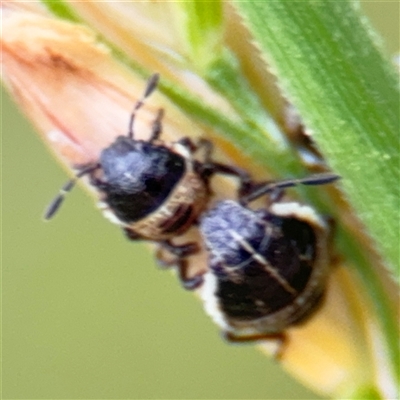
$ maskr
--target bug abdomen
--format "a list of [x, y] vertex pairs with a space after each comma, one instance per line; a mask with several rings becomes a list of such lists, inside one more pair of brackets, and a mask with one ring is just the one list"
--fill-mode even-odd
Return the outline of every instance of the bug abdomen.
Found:
[[217, 296], [220, 300], [221, 308], [225, 314], [231, 318], [242, 320], [250, 320], [264, 317], [280, 310], [293, 302], [294, 298], [300, 295], [306, 286], [311, 276], [315, 254], [315, 240], [313, 231], [307, 224], [289, 218], [287, 219], [279, 219], [279, 225], [270, 230], [266, 229], [264, 237], [252, 241], [242, 238], [241, 250], [243, 259], [240, 267], [228, 266], [223, 270], [230, 271], [219, 282]]

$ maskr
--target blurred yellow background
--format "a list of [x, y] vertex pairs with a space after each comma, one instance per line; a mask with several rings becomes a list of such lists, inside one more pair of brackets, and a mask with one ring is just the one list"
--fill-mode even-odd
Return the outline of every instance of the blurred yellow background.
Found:
[[[41, 217], [44, 209], [67, 179], [66, 174], [52, 158], [27, 122], [3, 92], [2, 98], [3, 168], [2, 212], [3, 340], [3, 398], [14, 399], [87, 399], [91, 398], [160, 399], [315, 399], [319, 398], [295, 382], [271, 360], [267, 359], [251, 345], [228, 345], [220, 338], [218, 330], [204, 313], [200, 301], [180, 288], [178, 281], [169, 273], [158, 270], [146, 245], [127, 242], [117, 227], [104, 219], [94, 207], [91, 199], [79, 189], [72, 192], [58, 216], [50, 223], [44, 223]], [[388, 53], [392, 55], [399, 50], [399, 2], [363, 2], [363, 6], [386, 41]]]

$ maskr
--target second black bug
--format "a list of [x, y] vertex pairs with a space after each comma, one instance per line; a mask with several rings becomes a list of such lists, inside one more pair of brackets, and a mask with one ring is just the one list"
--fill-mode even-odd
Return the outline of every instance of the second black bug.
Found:
[[[282, 201], [283, 189], [297, 184], [318, 185], [331, 183], [339, 178], [335, 174], [319, 174], [302, 179], [281, 181], [260, 185], [244, 196], [239, 196], [240, 202], [229, 200], [219, 202], [209, 211], [204, 214], [200, 226], [209, 254], [209, 270], [204, 276], [202, 294], [206, 310], [218, 325], [222, 328], [226, 338], [231, 341], [250, 341], [273, 338], [283, 343], [286, 337], [284, 332], [288, 327], [305, 321], [321, 303], [330, 271], [330, 261], [329, 256], [331, 232], [329, 221], [316, 213], [312, 207], [294, 202]], [[255, 211], [249, 208], [248, 203], [266, 194], [268, 199], [268, 206]], [[278, 353], [282, 352], [281, 345]]]
[[[209, 179], [213, 174], [219, 173], [237, 176], [240, 180], [243, 191], [250, 182], [248, 175], [240, 169], [211, 161], [212, 144], [204, 139], [195, 144], [187, 136], [176, 142], [168, 143], [161, 141], [163, 110], [159, 110], [153, 123], [149, 140], [139, 140], [135, 138], [134, 124], [137, 111], [143, 106], [145, 99], [156, 89], [159, 78], [158, 74], [154, 74], [148, 81], [142, 97], [135, 105], [130, 117], [128, 134], [117, 137], [113, 143], [102, 151], [98, 160], [79, 167], [77, 173], [73, 179], [67, 182], [49, 206], [45, 214], [46, 219], [52, 218], [61, 206], [67, 192], [71, 191], [79, 177], [88, 176], [91, 184], [99, 191], [100, 207], [109, 219], [121, 226], [130, 240], [147, 240], [159, 243], [160, 247], [167, 250], [175, 256], [170, 263], [178, 266], [182, 282], [186, 288], [193, 288], [201, 284], [201, 277], [187, 278], [185, 257], [197, 252], [197, 245], [193, 243], [177, 245], [171, 241], [174, 237], [187, 231], [206, 207], [210, 196]], [[201, 148], [203, 153], [202, 160], [195, 159], [195, 155]]]

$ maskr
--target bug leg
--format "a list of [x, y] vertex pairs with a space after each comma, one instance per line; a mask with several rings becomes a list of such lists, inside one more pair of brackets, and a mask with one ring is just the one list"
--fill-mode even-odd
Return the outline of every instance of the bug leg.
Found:
[[231, 176], [236, 177], [239, 181], [239, 186], [238, 193], [239, 197], [245, 196], [252, 189], [253, 183], [251, 178], [249, 174], [244, 170], [238, 167], [229, 166], [221, 163], [212, 162], [204, 165], [204, 175], [208, 177], [215, 174], [219, 174]]
[[[203, 281], [203, 277], [199, 275], [192, 277], [188, 277], [188, 263], [186, 258], [198, 251], [198, 246], [194, 243], [187, 243], [183, 245], [175, 245], [168, 241], [159, 242], [159, 247], [156, 253], [156, 259], [161, 267], [166, 268], [174, 267], [177, 269], [179, 278], [183, 287], [188, 290], [193, 290], [199, 287]], [[166, 259], [163, 254], [163, 250], [166, 250], [175, 257], [169, 259]]]
[[198, 148], [189, 137], [184, 137], [175, 142], [185, 147], [192, 153], [196, 152], [197, 148]]
[[[186, 258], [194, 253], [198, 252], [198, 244], [190, 242], [182, 245], [175, 245], [168, 240], [164, 241], [158, 242], [158, 247], [155, 254], [155, 257], [160, 267], [165, 268], [175, 267], [177, 269], [179, 278], [183, 287], [188, 290], [193, 290], [199, 287], [203, 281], [203, 277], [199, 275], [189, 278], [187, 274], [188, 266]], [[135, 241], [144, 239], [139, 234], [128, 228], [124, 228], [123, 230], [128, 239]], [[174, 256], [171, 258], [165, 258], [164, 249]]]
[[247, 194], [253, 187], [253, 183], [251, 178], [247, 171], [241, 168], [224, 164], [213, 161], [212, 158], [213, 144], [209, 140], [205, 139], [200, 139], [197, 145], [196, 150], [197, 151], [202, 148], [204, 149], [204, 160], [200, 167], [200, 171], [199, 172], [202, 177], [207, 180], [210, 177], [215, 174], [219, 174], [231, 176], [236, 177], [239, 181], [239, 191], [238, 189], [239, 196], [243, 196]]
[[202, 275], [197, 275], [193, 277], [189, 278], [187, 275], [187, 271], [188, 267], [187, 260], [184, 258], [176, 258], [168, 260], [164, 259], [161, 254], [162, 250], [160, 248], [156, 253], [156, 258], [161, 268], [168, 268], [173, 267], [177, 269], [179, 279], [184, 289], [189, 290], [194, 290], [201, 286], [203, 282], [203, 278]]
[[143, 238], [138, 234], [132, 230], [128, 228], [123, 228], [123, 231], [128, 239], [134, 241], [139, 240], [143, 240]]
[[189, 290], [194, 290], [201, 286], [203, 282], [203, 278], [202, 275], [196, 275], [192, 277], [189, 278], [187, 274], [188, 268], [188, 263], [187, 259], [183, 258], [178, 258], [176, 261], [176, 267], [178, 271], [179, 277], [179, 279], [184, 289]]
[[212, 142], [206, 139], [202, 138], [198, 141], [196, 148], [196, 151], [202, 148], [204, 149], [204, 163], [212, 163], [212, 156], [213, 146]]
[[160, 242], [160, 246], [161, 246], [175, 256], [180, 258], [184, 258], [189, 256], [199, 251], [197, 243], [191, 242], [181, 245], [177, 245], [173, 244], [170, 240], [165, 240]]
[[211, 176], [215, 174], [220, 174], [232, 176], [238, 178], [239, 182], [239, 195], [243, 196], [250, 192], [253, 187], [252, 180], [247, 172], [241, 168], [228, 165], [222, 163], [214, 162], [212, 159], [213, 144], [208, 140], [203, 138], [199, 140], [196, 145], [189, 137], [185, 137], [176, 142], [184, 146], [192, 153], [194, 153], [202, 149], [204, 153], [202, 162], [197, 163], [196, 167], [197, 171], [204, 180], [208, 181]]
[[287, 335], [283, 332], [272, 334], [261, 334], [249, 336], [237, 336], [233, 333], [228, 331], [223, 331], [222, 335], [225, 340], [231, 343], [250, 343], [266, 341], [273, 341], [277, 344], [277, 348], [273, 355], [276, 360], [281, 360], [286, 348], [288, 344], [288, 339]]

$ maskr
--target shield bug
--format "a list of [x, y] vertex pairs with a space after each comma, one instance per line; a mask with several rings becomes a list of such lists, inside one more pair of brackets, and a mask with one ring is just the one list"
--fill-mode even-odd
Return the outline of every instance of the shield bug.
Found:
[[[201, 277], [186, 277], [186, 257], [198, 251], [196, 243], [177, 245], [171, 241], [174, 237], [182, 234], [189, 229], [206, 207], [210, 197], [209, 178], [216, 173], [226, 174], [238, 177], [241, 182], [241, 187], [245, 188], [249, 182], [248, 174], [241, 169], [215, 162], [211, 160], [212, 144], [206, 140], [201, 140], [196, 144], [186, 137], [176, 142], [166, 143], [161, 140], [163, 109], [159, 110], [153, 123], [149, 140], [135, 140], [134, 124], [137, 111], [142, 107], [146, 98], [156, 89], [159, 78], [158, 74], [154, 74], [148, 81], [143, 95], [135, 105], [131, 114], [127, 135], [118, 136], [113, 143], [102, 151], [98, 160], [78, 167], [76, 176], [65, 184], [45, 212], [45, 219], [51, 219], [59, 209], [66, 195], [75, 185], [78, 179], [87, 175], [91, 184], [99, 191], [100, 207], [109, 219], [121, 226], [130, 240], [147, 240], [157, 242], [162, 250], [168, 250], [174, 257], [173, 261], [163, 263], [177, 266], [183, 286], [193, 288], [201, 283]], [[203, 159], [199, 160], [194, 156], [202, 149]], [[158, 253], [162, 263], [161, 252]]]
[[[339, 178], [335, 174], [316, 174], [304, 179], [280, 181], [259, 185], [245, 195], [240, 197], [240, 201], [225, 200], [218, 203], [209, 211], [204, 214], [201, 220], [200, 229], [209, 253], [209, 270], [203, 277], [202, 295], [206, 311], [223, 330], [226, 338], [231, 341], [249, 341], [272, 338], [283, 342], [285, 338], [284, 332], [289, 326], [301, 323], [317, 308], [323, 296], [329, 272], [329, 240], [331, 235], [329, 222], [319, 215], [310, 206], [292, 202], [282, 201], [283, 189], [299, 184], [316, 185], [328, 184]], [[265, 208], [253, 210], [248, 207], [248, 203], [264, 195], [268, 195], [268, 203]]]

